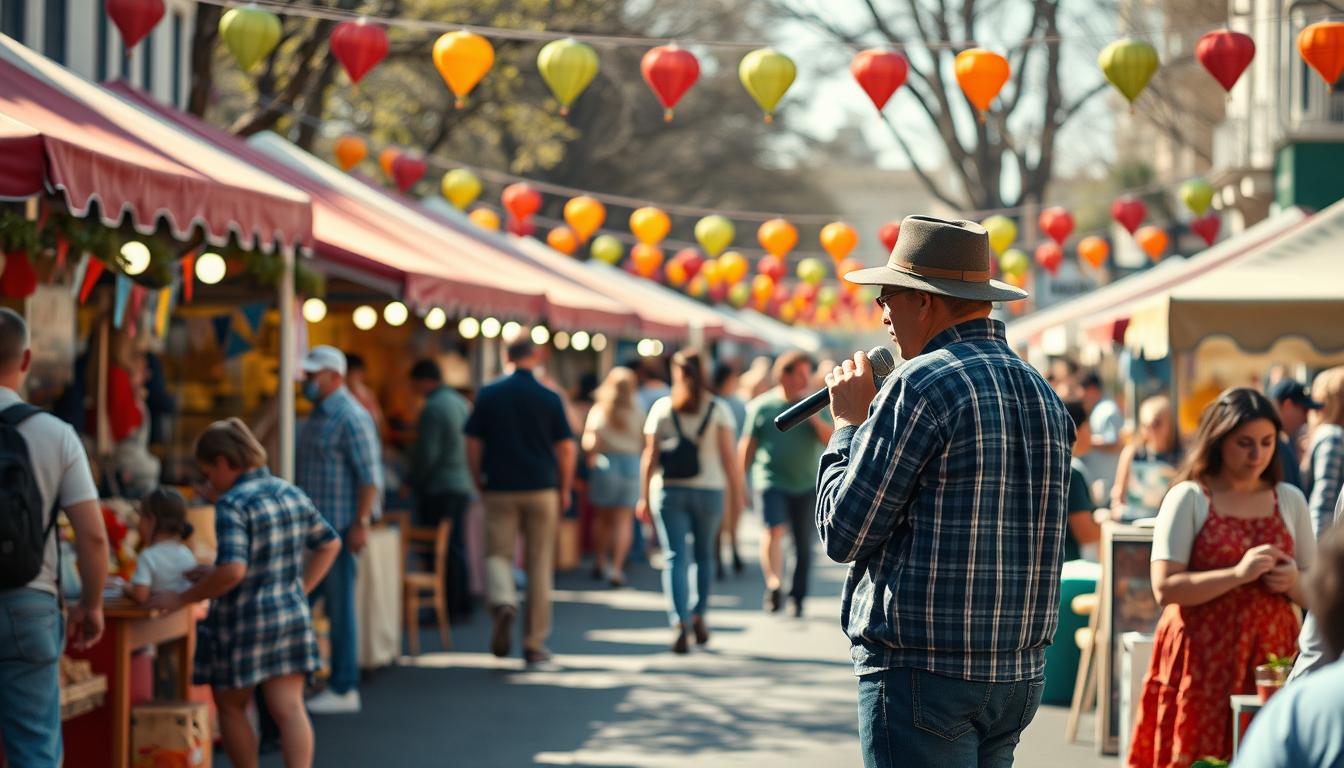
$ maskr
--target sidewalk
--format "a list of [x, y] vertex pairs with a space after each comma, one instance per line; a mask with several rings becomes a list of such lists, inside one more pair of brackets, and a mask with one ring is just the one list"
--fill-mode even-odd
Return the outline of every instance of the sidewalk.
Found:
[[[820, 559], [804, 619], [762, 613], [760, 573], [752, 556], [744, 574], [717, 583], [709, 620], [712, 636], [708, 648], [680, 658], [667, 650], [672, 639], [656, 572], [643, 566], [630, 569], [630, 586], [616, 591], [589, 579], [585, 570], [558, 577], [552, 647], [562, 672], [526, 673], [519, 658], [497, 659], [487, 653], [489, 621], [479, 612], [472, 622], [454, 627], [455, 651], [427, 653], [371, 675], [362, 685], [363, 714], [315, 718], [318, 766], [482, 766], [574, 765], [583, 766], [712, 766], [853, 767], [861, 764], [857, 741], [855, 688], [845, 641], [838, 628], [839, 592], [846, 570]], [[1099, 758], [1090, 746], [1065, 746], [1061, 740], [1067, 710], [1044, 707], [1026, 733], [1017, 753], [1019, 766], [1068, 767], [1115, 766], [1115, 758]], [[436, 633], [424, 631], [421, 649], [438, 649]], [[754, 531], [759, 520], [743, 520], [743, 532]], [[281, 766], [277, 755], [268, 755], [262, 766]], [[216, 765], [229, 765], [220, 752]], [[754, 535], [743, 544], [754, 550]], [[1081, 730], [1090, 735], [1090, 717]]]

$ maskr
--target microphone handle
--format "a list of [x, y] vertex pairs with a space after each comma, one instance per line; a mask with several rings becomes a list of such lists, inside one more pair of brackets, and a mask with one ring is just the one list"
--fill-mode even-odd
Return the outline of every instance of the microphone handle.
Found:
[[787, 431], [800, 424], [822, 409], [829, 405], [830, 397], [828, 388], [822, 388], [787, 409], [774, 419], [774, 425], [781, 431]]

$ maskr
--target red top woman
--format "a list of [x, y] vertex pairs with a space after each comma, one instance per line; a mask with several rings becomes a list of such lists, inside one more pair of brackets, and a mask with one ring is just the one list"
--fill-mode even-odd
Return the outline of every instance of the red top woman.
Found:
[[1154, 534], [1151, 574], [1155, 598], [1165, 607], [1158, 626], [1127, 763], [1134, 768], [1183, 768], [1206, 756], [1230, 759], [1232, 743], [1230, 695], [1255, 692], [1254, 669], [1271, 655], [1290, 656], [1294, 651], [1300, 623], [1291, 603], [1304, 601], [1298, 575], [1310, 566], [1316, 548], [1305, 498], [1296, 487], [1282, 483], [1276, 452], [1280, 423], [1273, 405], [1260, 393], [1247, 387], [1227, 390], [1205, 411], [1184, 468], [1162, 503]]

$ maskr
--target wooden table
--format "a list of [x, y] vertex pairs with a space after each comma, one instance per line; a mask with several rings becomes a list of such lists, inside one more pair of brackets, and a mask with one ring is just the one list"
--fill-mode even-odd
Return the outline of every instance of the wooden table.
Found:
[[171, 612], [151, 611], [124, 598], [107, 602], [104, 610], [105, 633], [97, 645], [82, 652], [69, 649], [68, 656], [90, 660], [95, 673], [108, 676], [107, 705], [66, 722], [63, 729], [66, 766], [126, 768], [130, 761], [130, 716], [132, 703], [130, 682], [131, 652], [147, 645], [177, 647], [177, 699], [188, 699], [195, 645], [195, 605]]

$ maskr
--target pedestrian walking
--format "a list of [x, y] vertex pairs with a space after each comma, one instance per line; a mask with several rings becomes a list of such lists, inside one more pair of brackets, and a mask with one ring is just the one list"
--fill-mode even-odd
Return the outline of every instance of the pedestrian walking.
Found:
[[1311, 568], [1316, 548], [1305, 498], [1293, 485], [1283, 483], [1276, 455], [1281, 426], [1272, 403], [1255, 389], [1230, 388], [1205, 410], [1182, 471], [1163, 503], [1154, 529], [1151, 572], [1154, 596], [1164, 608], [1156, 630], [1151, 663], [1144, 680], [1127, 763], [1131, 768], [1182, 768], [1205, 756], [1231, 759], [1232, 740], [1230, 696], [1255, 692], [1255, 669], [1272, 654], [1287, 657], [1293, 654], [1300, 628], [1293, 604], [1305, 604], [1298, 574]]
[[422, 359], [414, 364], [410, 373], [412, 388], [425, 400], [417, 424], [416, 437], [408, 457], [407, 484], [415, 496], [418, 525], [434, 528], [444, 519], [451, 521], [445, 589], [450, 615], [460, 619], [471, 612], [465, 521], [474, 490], [467, 461], [464, 428], [470, 412], [470, 405], [460, 393], [444, 384], [441, 368], [434, 360]]
[[778, 612], [783, 609], [784, 538], [793, 540], [794, 564], [789, 595], [794, 617], [802, 616], [816, 534], [814, 517], [817, 468], [822, 451], [833, 431], [827, 414], [819, 412], [797, 428], [784, 432], [775, 427], [774, 419], [809, 394], [813, 375], [813, 362], [804, 352], [794, 350], [783, 353], [775, 361], [772, 378], [778, 383], [776, 387], [752, 401], [748, 407], [747, 423], [739, 445], [739, 455], [744, 473], [749, 476], [766, 527], [761, 543], [761, 563], [766, 589], [764, 607], [768, 612]]
[[1302, 459], [1299, 438], [1312, 413], [1324, 407], [1312, 398], [1309, 389], [1299, 381], [1287, 377], [1279, 379], [1269, 390], [1268, 394], [1278, 411], [1283, 428], [1279, 441], [1279, 461], [1283, 470], [1284, 481], [1292, 484], [1307, 493], [1301, 470]]
[[[709, 634], [706, 617], [713, 580], [713, 557], [719, 526], [728, 506], [741, 503], [741, 474], [732, 448], [736, 429], [730, 409], [716, 399], [708, 389], [704, 360], [698, 351], [684, 349], [672, 357], [673, 385], [669, 396], [654, 402], [644, 427], [645, 445], [641, 465], [641, 496], [637, 515], [655, 521], [666, 561], [661, 580], [669, 603], [669, 617], [674, 630], [673, 652], [688, 653], [691, 634], [700, 646], [708, 642]], [[695, 601], [691, 600], [689, 571], [695, 566]]]
[[1307, 458], [1305, 483], [1309, 489], [1308, 495], [1311, 515], [1317, 538], [1321, 537], [1333, 522], [1333, 502], [1338, 490], [1344, 483], [1344, 366], [1338, 366], [1319, 373], [1313, 383], [1312, 399], [1322, 405], [1313, 415], [1310, 447]]
[[187, 591], [154, 593], [148, 603], [154, 609], [173, 610], [205, 600], [212, 600], [208, 616], [199, 626], [194, 677], [198, 683], [210, 685], [218, 712], [223, 745], [233, 767], [257, 768], [259, 745], [247, 712], [259, 688], [268, 712], [277, 727], [285, 768], [305, 768], [313, 763], [314, 737], [302, 697], [307, 676], [319, 668], [317, 643], [306, 595], [317, 587], [337, 559], [341, 544], [336, 531], [300, 489], [268, 473], [266, 452], [241, 420], [233, 418], [211, 424], [198, 438], [193, 453], [206, 482], [199, 490], [215, 506], [216, 560]]
[[[737, 427], [735, 438], [740, 439], [747, 422], [747, 403], [737, 394], [741, 388], [741, 377], [737, 361], [730, 360], [715, 363], [712, 380], [712, 388], [715, 394], [732, 412]], [[721, 579], [727, 574], [722, 555], [725, 542], [728, 547], [728, 553], [734, 573], [739, 574], [745, 569], [738, 547], [738, 534], [742, 508], [738, 505], [732, 505], [725, 512], [715, 549], [715, 569], [717, 577]]]
[[848, 273], [850, 282], [881, 286], [883, 320], [907, 361], [877, 391], [866, 356], [858, 353], [827, 376], [835, 431], [820, 463], [816, 518], [827, 554], [835, 561], [853, 563], [842, 597], [842, 627], [850, 639], [859, 687], [860, 736], [865, 766], [1010, 766], [1018, 739], [1035, 714], [1043, 689], [1044, 652], [1056, 631], [1070, 457], [1075, 432], [1065, 408], [1044, 379], [1008, 347], [1003, 324], [988, 318], [993, 302], [1024, 299], [1027, 293], [991, 279], [987, 232], [976, 223], [912, 216], [902, 221], [901, 236], [886, 266]]
[[526, 338], [509, 343], [505, 356], [512, 371], [502, 379], [482, 388], [465, 427], [469, 471], [482, 491], [486, 514], [487, 593], [493, 616], [491, 651], [500, 658], [510, 654], [513, 623], [519, 604], [513, 568], [520, 532], [524, 540], [527, 577], [527, 611], [524, 622], [523, 657], [528, 666], [538, 669], [554, 668], [550, 651], [544, 646], [551, 630], [551, 597], [559, 513], [569, 505], [574, 478], [577, 450], [564, 405], [559, 395], [539, 382], [534, 372], [542, 362], [540, 349]]
[[360, 712], [357, 621], [354, 596], [357, 577], [357, 558], [367, 543], [368, 531], [381, 502], [383, 482], [380, 440], [372, 418], [345, 386], [346, 356], [339, 350], [326, 345], [313, 348], [302, 363], [306, 378], [302, 393], [315, 404], [298, 439], [297, 484], [311, 499], [325, 519], [341, 535], [344, 546], [313, 597], [322, 601], [330, 623], [331, 673], [327, 689], [307, 702], [310, 711], [316, 714], [351, 714]]
[[593, 530], [594, 577], [608, 579], [613, 587], [623, 586], [625, 582], [624, 568], [633, 537], [634, 513], [640, 494], [639, 465], [643, 442], [643, 415], [635, 399], [638, 383], [635, 373], [628, 368], [618, 367], [611, 370], [595, 394], [595, 402], [588, 414], [581, 443], [590, 464], [589, 495], [595, 514]]
[[[0, 491], [0, 551], [7, 553], [0, 561], [0, 735], [9, 764], [25, 768], [56, 768], [62, 761], [62, 743], [59, 665], [68, 624], [74, 648], [84, 650], [98, 643], [103, 631], [103, 585], [108, 566], [108, 546], [98, 495], [81, 441], [69, 424], [24, 402], [20, 395], [32, 361], [27, 324], [15, 311], [0, 307], [0, 475], [6, 479]], [[74, 531], [81, 593], [63, 618], [60, 598], [58, 537], [54, 533], [57, 510], [65, 511]]]

